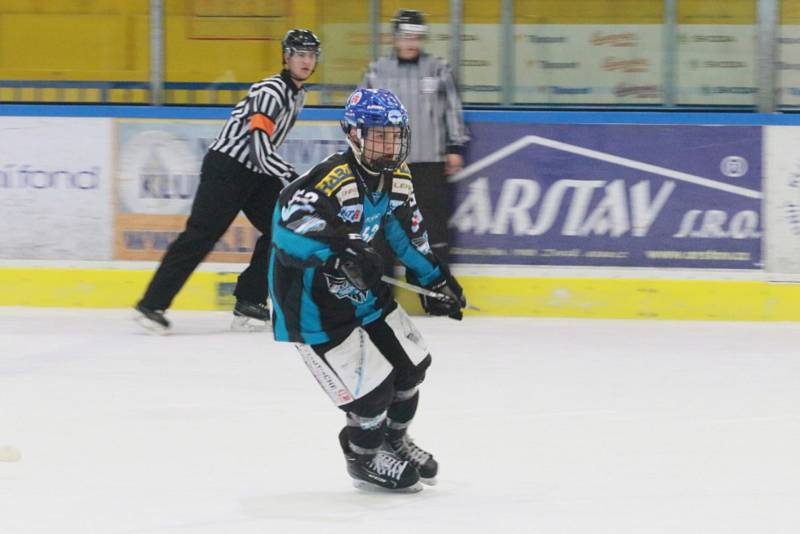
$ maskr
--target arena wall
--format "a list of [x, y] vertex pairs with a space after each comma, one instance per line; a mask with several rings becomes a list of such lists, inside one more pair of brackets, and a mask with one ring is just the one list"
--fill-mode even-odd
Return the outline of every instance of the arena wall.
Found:
[[[489, 315], [740, 320], [800, 320], [800, 210], [800, 124], [793, 116], [744, 114], [497, 112], [469, 111], [466, 116], [473, 136], [464, 170], [452, 179], [451, 211], [452, 261], [472, 303]], [[129, 307], [137, 300], [167, 245], [183, 227], [197, 183], [202, 156], [224, 120], [228, 110], [205, 108], [10, 106], [0, 109], [0, 295], [0, 305], [100, 307]], [[243, 218], [237, 220], [176, 300], [176, 309], [229, 309], [236, 277], [252, 251], [257, 232]], [[336, 109], [307, 109], [282, 151], [302, 171], [343, 146]], [[403, 303], [414, 309], [414, 297], [401, 292]]]

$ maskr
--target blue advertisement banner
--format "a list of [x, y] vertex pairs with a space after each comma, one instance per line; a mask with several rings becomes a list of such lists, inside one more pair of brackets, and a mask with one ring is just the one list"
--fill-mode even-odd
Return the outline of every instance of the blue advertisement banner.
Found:
[[482, 264], [762, 269], [761, 247], [762, 227], [762, 128], [749, 126], [626, 125], [539, 125], [474, 123], [469, 126], [473, 137], [466, 159], [470, 164], [451, 180], [451, 262]]

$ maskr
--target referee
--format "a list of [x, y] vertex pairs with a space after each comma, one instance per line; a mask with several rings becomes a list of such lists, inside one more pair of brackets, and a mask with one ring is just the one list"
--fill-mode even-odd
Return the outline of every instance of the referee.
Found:
[[451, 67], [442, 59], [425, 52], [424, 45], [428, 30], [423, 14], [417, 10], [400, 9], [392, 20], [394, 50], [392, 54], [370, 62], [362, 83], [364, 88], [383, 88], [391, 90], [407, 108], [412, 135], [407, 162], [410, 168], [416, 200], [426, 220], [430, 243], [439, 259], [447, 260], [449, 250], [448, 237], [449, 201], [447, 177], [462, 169], [465, 146], [470, 138], [464, 123], [461, 104]]
[[[320, 40], [308, 29], [291, 29], [282, 40], [283, 68], [280, 73], [252, 84], [246, 97], [236, 105], [218, 137], [211, 146], [202, 163], [200, 182], [185, 229], [169, 247], [144, 295], [135, 307], [140, 314], [136, 320], [150, 330], [166, 330], [171, 326], [164, 314], [190, 275], [228, 228], [241, 210], [262, 235], [257, 241], [248, 267], [239, 275], [234, 294], [236, 298], [232, 328], [236, 330], [253, 330], [266, 325], [269, 319], [267, 275], [269, 250], [271, 239], [271, 216], [279, 193], [283, 186], [297, 177], [295, 169], [276, 153], [303, 107], [305, 96], [304, 83], [314, 72], [320, 52]], [[258, 323], [248, 324], [251, 319]]]

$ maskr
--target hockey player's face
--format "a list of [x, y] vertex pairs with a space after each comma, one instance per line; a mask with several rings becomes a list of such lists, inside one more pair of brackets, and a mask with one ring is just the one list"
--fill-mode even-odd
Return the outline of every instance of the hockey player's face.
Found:
[[395, 37], [395, 47], [397, 52], [397, 56], [401, 59], [408, 60], [416, 58], [420, 54], [423, 44], [423, 36], [419, 34], [398, 33]]
[[295, 80], [300, 81], [305, 81], [313, 72], [315, 68], [317, 60], [317, 56], [316, 52], [307, 50], [298, 50], [291, 53], [286, 53], [285, 59], [290, 76]]
[[401, 149], [402, 139], [402, 132], [400, 127], [394, 126], [385, 126], [369, 128], [364, 143], [364, 154], [365, 158], [370, 165], [376, 168], [384, 167], [398, 160]]

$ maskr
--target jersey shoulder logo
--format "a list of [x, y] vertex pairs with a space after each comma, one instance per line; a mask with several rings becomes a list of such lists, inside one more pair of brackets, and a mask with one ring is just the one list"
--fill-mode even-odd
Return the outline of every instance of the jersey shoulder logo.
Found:
[[296, 212], [302, 212], [313, 213], [315, 209], [313, 204], [316, 203], [319, 198], [318, 193], [311, 191], [306, 191], [301, 189], [296, 191], [286, 206], [281, 208], [281, 218], [284, 222], [289, 221]]
[[407, 164], [408, 163], [403, 162], [399, 168], [394, 171], [393, 175], [396, 177], [404, 177], [410, 179], [411, 175], [410, 169]]
[[356, 182], [351, 182], [344, 185], [339, 188], [335, 195], [338, 200], [340, 204], [344, 204], [348, 201], [353, 199], [358, 198], [359, 194], [358, 188]]
[[392, 187], [391, 189], [392, 193], [400, 194], [404, 196], [409, 196], [413, 190], [413, 186], [411, 180], [408, 178], [402, 177], [398, 177], [396, 174], [392, 181]]
[[327, 196], [331, 196], [340, 188], [347, 183], [354, 182], [355, 179], [347, 164], [342, 164], [335, 167], [327, 173], [327, 175], [315, 185], [315, 189], [320, 191]]

